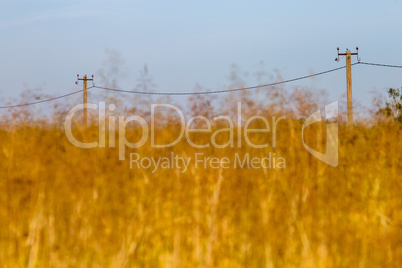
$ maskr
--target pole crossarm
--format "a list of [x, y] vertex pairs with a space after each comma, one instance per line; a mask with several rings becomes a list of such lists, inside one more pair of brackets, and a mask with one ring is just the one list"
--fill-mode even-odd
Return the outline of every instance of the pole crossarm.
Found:
[[[359, 63], [361, 59], [358, 56], [358, 49], [359, 49], [356, 45], [356, 52], [352, 53], [349, 49], [346, 49], [346, 53], [339, 53], [339, 47], [337, 47], [338, 55], [336, 59], [335, 57], [335, 61], [339, 62], [340, 60], [340, 56], [355, 55], [357, 56], [357, 60]], [[349, 51], [349, 55], [348, 53]]]

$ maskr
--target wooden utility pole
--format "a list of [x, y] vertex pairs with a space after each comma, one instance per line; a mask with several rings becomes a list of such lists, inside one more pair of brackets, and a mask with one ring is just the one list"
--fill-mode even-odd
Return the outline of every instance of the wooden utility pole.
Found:
[[348, 119], [348, 127], [351, 127], [353, 124], [353, 109], [352, 94], [352, 90], [351, 71], [351, 52], [348, 50], [346, 53], [346, 66], [347, 86], [347, 99]]
[[352, 128], [353, 124], [353, 111], [352, 90], [352, 84], [351, 65], [351, 57], [352, 55], [356, 55], [358, 59], [359, 62], [360, 60], [358, 57], [358, 47], [356, 47], [356, 53], [351, 53], [351, 51], [347, 49], [346, 48], [346, 53], [339, 53], [339, 47], [337, 48], [338, 52], [338, 57], [334, 60], [339, 61], [339, 56], [346, 56], [346, 68], [347, 88], [347, 105], [348, 119], [347, 126]]
[[79, 78], [79, 76], [77, 73], [77, 80], [76, 84], [78, 84], [78, 81], [83, 81], [83, 103], [84, 107], [83, 112], [83, 123], [84, 127], [87, 127], [87, 81], [93, 81], [93, 76], [94, 78], [93, 74], [91, 79], [86, 78], [88, 77], [85, 74], [83, 78]]

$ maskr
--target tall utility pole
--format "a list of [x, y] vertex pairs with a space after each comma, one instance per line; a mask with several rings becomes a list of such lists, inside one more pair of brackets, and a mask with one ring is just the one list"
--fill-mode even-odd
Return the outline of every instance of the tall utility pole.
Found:
[[337, 49], [338, 53], [338, 57], [334, 60], [338, 61], [340, 60], [339, 56], [346, 56], [346, 68], [347, 88], [347, 100], [348, 120], [347, 124], [350, 128], [353, 124], [353, 112], [352, 91], [352, 85], [351, 66], [351, 57], [352, 55], [356, 55], [359, 62], [360, 60], [358, 57], [358, 47], [356, 47], [356, 53], [351, 53], [351, 51], [347, 49], [346, 48], [346, 53], [339, 53], [339, 46]]
[[94, 78], [93, 74], [91, 79], [86, 78], [88, 77], [85, 74], [83, 78], [79, 78], [79, 76], [77, 73], [77, 80], [76, 84], [78, 84], [78, 81], [83, 81], [83, 103], [84, 107], [83, 112], [84, 112], [83, 117], [83, 123], [84, 127], [87, 127], [87, 81], [93, 81], [93, 76]]

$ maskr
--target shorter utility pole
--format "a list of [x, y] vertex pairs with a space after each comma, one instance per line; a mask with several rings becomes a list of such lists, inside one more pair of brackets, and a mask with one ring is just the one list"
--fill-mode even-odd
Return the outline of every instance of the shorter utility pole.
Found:
[[93, 76], [94, 78], [93, 74], [91, 79], [86, 78], [88, 77], [85, 74], [83, 78], [79, 78], [79, 76], [77, 73], [77, 80], [76, 84], [78, 84], [78, 81], [83, 81], [83, 103], [84, 107], [83, 112], [83, 123], [84, 127], [87, 127], [87, 81], [93, 81]]
[[347, 105], [348, 119], [347, 126], [349, 127], [353, 126], [353, 112], [352, 91], [352, 84], [351, 65], [351, 57], [352, 55], [356, 55], [359, 62], [360, 60], [358, 57], [358, 47], [356, 47], [356, 53], [351, 53], [351, 51], [347, 49], [346, 48], [346, 53], [339, 53], [339, 46], [337, 49], [338, 53], [338, 57], [334, 60], [338, 61], [340, 60], [339, 56], [346, 56], [346, 68], [347, 88]]

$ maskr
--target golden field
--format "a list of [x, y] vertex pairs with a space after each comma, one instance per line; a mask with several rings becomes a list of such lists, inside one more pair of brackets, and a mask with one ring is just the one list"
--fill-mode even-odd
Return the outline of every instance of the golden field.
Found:
[[[301, 142], [301, 130], [303, 121], [273, 105], [263, 108], [251, 104], [243, 106], [245, 119], [256, 113], [269, 118], [285, 114], [288, 118], [277, 124], [277, 148], [254, 149], [243, 140], [240, 147], [236, 142], [233, 147], [195, 149], [184, 140], [172, 147], [164, 149], [152, 149], [149, 142], [137, 149], [126, 148], [126, 160], [119, 161], [118, 148], [103, 148], [81, 149], [71, 144], [66, 137], [63, 127], [65, 113], [55, 113], [51, 119], [32, 125], [30, 112], [14, 110], [13, 118], [3, 119], [1, 126], [0, 173], [0, 267], [402, 267], [402, 125], [383, 118], [371, 118], [349, 129], [339, 120], [339, 165], [335, 168], [321, 162], [306, 151]], [[207, 168], [191, 166], [184, 173], [180, 168], [161, 169], [157, 170], [130, 168], [129, 153], [135, 153], [147, 157], [169, 156], [171, 152], [189, 158], [198, 153], [210, 156], [234, 158], [235, 154], [262, 157], [273, 153], [286, 159], [286, 168]], [[325, 152], [325, 123], [309, 127], [305, 134], [309, 146]], [[88, 129], [83, 128], [78, 119], [74, 124], [74, 134], [79, 140], [93, 141], [98, 139], [98, 128], [95, 115], [91, 114]], [[157, 129], [158, 142], [172, 140], [179, 127], [177, 120], [166, 119]], [[209, 108], [199, 107], [206, 99], [192, 99], [191, 111], [208, 116]], [[130, 124], [126, 130], [127, 140], [137, 141], [142, 131]], [[255, 143], [273, 143], [270, 135], [255, 133], [249, 135]], [[209, 143], [211, 133], [193, 134], [192, 139], [199, 144]], [[228, 140], [227, 132], [215, 136], [220, 145]], [[235, 107], [226, 107], [220, 114], [235, 114]], [[238, 129], [236, 125], [233, 138], [237, 141]], [[306, 101], [303, 108], [313, 111]], [[221, 129], [222, 125], [216, 124], [212, 129]]]

